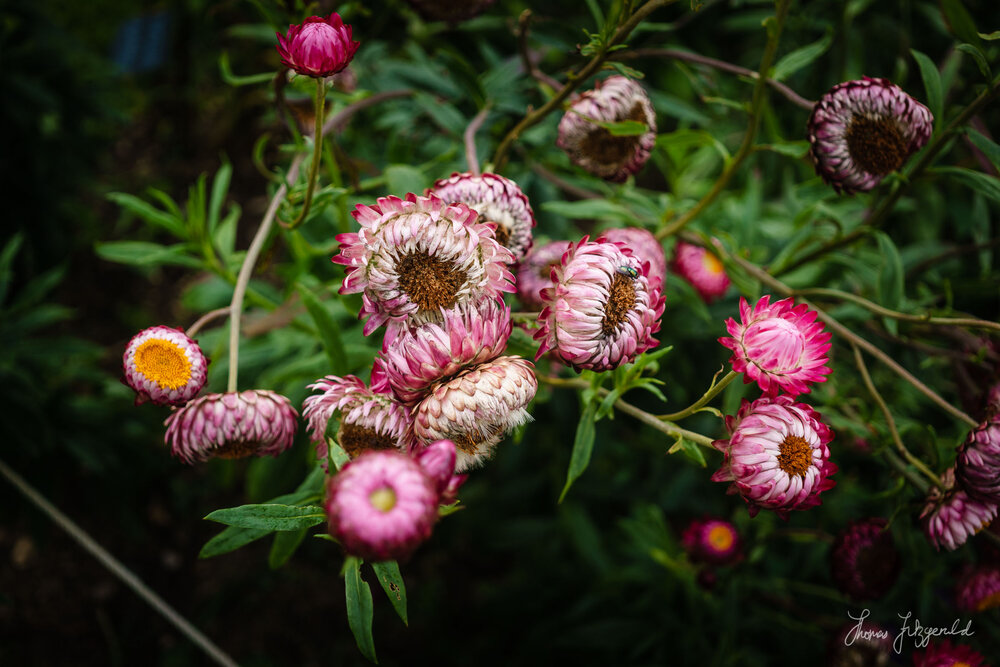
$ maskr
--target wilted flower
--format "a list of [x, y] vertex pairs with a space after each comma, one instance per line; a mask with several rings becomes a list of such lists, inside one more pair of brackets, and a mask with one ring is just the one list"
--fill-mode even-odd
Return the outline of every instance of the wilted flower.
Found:
[[402, 453], [382, 450], [366, 452], [346, 465], [330, 480], [326, 504], [330, 533], [341, 543], [348, 554], [372, 561], [380, 561], [406, 558], [424, 541], [429, 538], [438, 516], [438, 494], [434, 482], [415, 460]]
[[173, 454], [187, 463], [206, 460], [212, 457], [229, 458], [270, 455], [277, 456], [292, 446], [297, 426], [297, 414], [287, 398], [269, 390], [246, 390], [248, 391], [205, 395], [188, 403], [167, 418], [165, 439]]
[[882, 518], [870, 518], [853, 522], [838, 534], [831, 551], [831, 564], [832, 578], [839, 589], [856, 600], [870, 600], [882, 598], [898, 579], [901, 561], [900, 554], [896, 549], [886, 520]]
[[929, 110], [886, 79], [865, 77], [861, 80], [844, 82], [835, 86], [821, 98], [814, 108], [808, 124], [808, 137], [817, 174], [837, 191], [850, 194], [872, 190], [888, 174], [900, 168], [911, 155], [925, 145], [932, 133], [933, 117]]
[[730, 522], [725, 520], [707, 517], [693, 520], [685, 530], [682, 536], [682, 545], [691, 560], [695, 562], [702, 562], [714, 565], [730, 565], [742, 559], [742, 542], [735, 526]]
[[954, 550], [963, 544], [972, 536], [987, 526], [997, 516], [997, 504], [983, 502], [970, 497], [963, 489], [955, 485], [954, 468], [950, 468], [941, 475], [941, 479], [947, 490], [943, 493], [937, 488], [932, 489], [923, 511], [920, 516], [925, 534], [933, 546], [939, 550], [942, 546], [948, 550]]
[[571, 241], [558, 240], [532, 248], [518, 266], [517, 281], [517, 292], [518, 298], [526, 308], [541, 309], [544, 305], [540, 295], [540, 290], [553, 286], [551, 275], [552, 269], [560, 264], [562, 256], [572, 245]]
[[737, 323], [732, 317], [726, 321], [727, 330], [732, 337], [721, 337], [718, 342], [734, 351], [730, 361], [734, 371], [745, 373], [744, 383], [756, 381], [764, 393], [777, 394], [780, 389], [793, 396], [810, 391], [809, 383], [825, 381], [831, 369], [827, 366], [830, 332], [823, 332], [824, 324], [816, 321], [817, 313], [803, 304], [796, 306], [790, 297], [771, 304], [769, 294], [760, 299], [752, 310], [744, 297], [740, 299], [741, 322]]
[[705, 302], [709, 303], [724, 295], [730, 285], [730, 281], [722, 265], [717, 256], [705, 249], [696, 245], [680, 241], [676, 245], [674, 255], [671, 266], [674, 272], [691, 284]]
[[276, 34], [278, 41], [277, 49], [284, 65], [300, 74], [316, 78], [327, 77], [342, 71], [352, 60], [360, 44], [352, 40], [352, 27], [343, 23], [338, 13], [331, 13], [327, 18], [315, 16], [310, 17], [300, 24], [290, 25], [286, 35]]
[[[613, 76], [595, 83], [595, 88], [578, 95], [559, 123], [557, 146], [567, 152], [571, 161], [591, 173], [611, 182], [622, 182], [640, 169], [648, 159], [656, 140], [656, 125], [655, 114], [648, 96], [639, 84], [625, 76]], [[618, 136], [598, 123], [621, 123], [628, 121], [646, 124], [646, 130], [638, 134]]]
[[959, 448], [955, 471], [955, 475], [962, 488], [972, 497], [985, 502], [996, 504], [1000, 503], [1000, 416], [993, 416], [971, 431], [966, 440]]
[[600, 233], [600, 237], [615, 243], [624, 244], [632, 251], [632, 255], [644, 263], [648, 262], [647, 276], [651, 286], [658, 286], [665, 289], [666, 261], [665, 256], [661, 243], [647, 230], [636, 227], [624, 227], [622, 228], [609, 228]]
[[515, 261], [521, 261], [532, 246], [532, 229], [536, 224], [534, 214], [527, 198], [514, 181], [492, 173], [485, 173], [479, 176], [469, 173], [454, 173], [450, 178], [438, 180], [425, 194], [437, 196], [447, 203], [464, 203], [479, 214], [479, 221], [496, 225], [495, 236], [497, 241], [511, 251]]
[[948, 640], [942, 640], [938, 642], [931, 642], [923, 653], [913, 653], [913, 667], [990, 667], [983, 656], [966, 645], [954, 645]]
[[652, 284], [645, 273], [644, 264], [627, 249], [605, 240], [590, 241], [585, 237], [564, 254], [560, 264], [552, 269], [554, 285], [541, 291], [544, 307], [539, 316], [539, 330], [533, 335], [541, 344], [536, 359], [549, 350], [561, 360], [579, 370], [587, 369], [601, 371], [613, 369], [634, 360], [636, 356], [655, 346], [658, 342], [651, 336], [658, 331], [665, 301], [659, 284]]
[[725, 455], [722, 467], [711, 477], [714, 482], [733, 482], [728, 492], [742, 495], [753, 517], [763, 508], [775, 511], [785, 519], [791, 510], [804, 510], [821, 504], [819, 495], [836, 484], [830, 477], [838, 468], [829, 460], [830, 452], [828, 446], [834, 434], [822, 421], [822, 417], [808, 405], [795, 402], [787, 396], [761, 398], [751, 403], [744, 399], [736, 417], [726, 416], [726, 425], [731, 435], [728, 440], [717, 440], [712, 444]]
[[453, 24], [472, 18], [480, 14], [492, 5], [497, 0], [407, 0], [412, 7], [426, 20], [435, 21], [446, 21]]
[[464, 204], [446, 204], [436, 197], [418, 197], [410, 193], [405, 200], [394, 197], [379, 198], [376, 206], [358, 205], [352, 214], [362, 227], [359, 233], [339, 234], [340, 254], [331, 259], [348, 267], [341, 294], [363, 292], [363, 307], [359, 317], [370, 316], [363, 329], [366, 336], [387, 321], [401, 322], [410, 318], [416, 323], [439, 320], [441, 309], [491, 298], [499, 299], [501, 293], [514, 291], [512, 275], [507, 267], [513, 260], [509, 250], [499, 245], [490, 226], [477, 221], [477, 214]]
[[205, 384], [207, 376], [207, 361], [198, 344], [179, 329], [163, 326], [154, 326], [141, 331], [130, 340], [123, 355], [124, 381], [137, 393], [136, 404], [149, 401], [157, 405], [181, 405], [193, 398]]
[[1000, 565], [981, 565], [967, 569], [959, 579], [956, 585], [956, 605], [960, 611], [967, 613], [976, 612], [981, 612], [1000, 607]]

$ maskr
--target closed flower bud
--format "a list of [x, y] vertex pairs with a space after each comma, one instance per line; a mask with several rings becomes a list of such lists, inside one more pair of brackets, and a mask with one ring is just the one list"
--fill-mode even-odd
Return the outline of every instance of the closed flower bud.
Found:
[[277, 49], [284, 65], [300, 74], [316, 78], [327, 77], [342, 71], [352, 60], [360, 44], [352, 40], [352, 26], [344, 24], [337, 13], [332, 13], [326, 18], [314, 16], [308, 18], [301, 24], [290, 25], [285, 35], [276, 32], [278, 42]]

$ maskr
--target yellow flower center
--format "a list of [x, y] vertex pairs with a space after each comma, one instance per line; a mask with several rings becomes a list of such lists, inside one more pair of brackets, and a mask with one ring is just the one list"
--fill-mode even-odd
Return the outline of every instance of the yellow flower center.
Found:
[[716, 525], [710, 529], [707, 537], [709, 544], [715, 549], [719, 551], [725, 551], [731, 548], [734, 538], [732, 531], [727, 526], [721, 525]]
[[374, 508], [382, 512], [388, 512], [394, 508], [397, 500], [395, 492], [390, 487], [381, 487], [370, 494], [369, 501]]
[[148, 379], [165, 388], [174, 389], [180, 389], [188, 383], [191, 377], [191, 364], [182, 348], [178, 345], [168, 340], [158, 339], [150, 339], [139, 345], [134, 355], [134, 363], [137, 370]]
[[707, 252], [703, 256], [702, 261], [705, 269], [714, 274], [719, 274], [723, 272], [724, 268], [722, 264], [714, 254]]

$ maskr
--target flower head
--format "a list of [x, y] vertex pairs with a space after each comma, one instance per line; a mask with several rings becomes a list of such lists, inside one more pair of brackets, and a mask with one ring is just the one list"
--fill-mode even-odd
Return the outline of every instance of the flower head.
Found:
[[290, 25], [286, 35], [276, 34], [278, 41], [277, 49], [284, 65], [300, 74], [316, 78], [328, 77], [344, 70], [353, 58], [361, 43], [352, 41], [352, 27], [343, 23], [338, 13], [331, 13], [327, 18], [315, 16], [310, 17], [300, 24]]
[[713, 481], [732, 483], [728, 492], [742, 495], [753, 517], [761, 509], [772, 509], [785, 519], [791, 510], [804, 510], [821, 504], [819, 495], [836, 484], [830, 477], [838, 470], [830, 460], [829, 444], [834, 434], [822, 421], [822, 417], [808, 405], [795, 402], [787, 396], [761, 398], [751, 403], [744, 399], [736, 417], [726, 417], [727, 428], [731, 434], [730, 439], [714, 441], [712, 445], [724, 453], [724, 464], [712, 477]]
[[141, 331], [130, 340], [123, 355], [124, 381], [137, 393], [136, 404], [149, 401], [157, 405], [182, 405], [194, 397], [205, 384], [207, 376], [207, 361], [198, 344], [180, 330], [165, 326], [155, 326]]
[[853, 522], [838, 534], [831, 551], [831, 565], [832, 577], [837, 587], [855, 600], [879, 599], [885, 595], [898, 578], [901, 561], [900, 554], [896, 549], [886, 520], [881, 518], [869, 518]]
[[942, 641], [929, 643], [925, 651], [913, 654], [913, 667], [989, 667], [984, 656], [967, 646], [961, 645], [954, 645], [948, 640], [940, 640]]
[[990, 524], [997, 514], [997, 505], [972, 498], [961, 488], [955, 485], [954, 468], [950, 468], [940, 476], [947, 490], [943, 493], [937, 488], [932, 489], [925, 506], [920, 516], [925, 534], [935, 549], [943, 548], [953, 551], [963, 544], [972, 536]]
[[730, 565], [742, 559], [742, 544], [740, 536], [732, 522], [708, 517], [702, 519], [696, 519], [692, 521], [682, 535], [682, 545], [691, 560], [695, 562], [702, 562], [714, 565]]
[[634, 360], [636, 356], [655, 346], [658, 342], [652, 337], [659, 329], [665, 301], [659, 284], [653, 284], [647, 276], [648, 265], [641, 262], [627, 247], [602, 239], [590, 241], [585, 237], [564, 254], [560, 264], [552, 269], [553, 286], [540, 291], [545, 306], [538, 317], [539, 328], [534, 337], [541, 342], [536, 359], [550, 349], [561, 360], [579, 370], [586, 369], [601, 371], [613, 369]]
[[1000, 606], [1000, 565], [992, 564], [972, 567], [965, 571], [959, 579], [956, 585], [956, 606], [964, 613], [983, 612]]
[[297, 414], [287, 398], [268, 390], [248, 390], [241, 392], [229, 392], [222, 394], [208, 394], [188, 403], [167, 418], [165, 439], [173, 454], [187, 463], [206, 460], [212, 457], [229, 458], [270, 455], [277, 456], [292, 446], [297, 426]]
[[824, 324], [816, 321], [817, 313], [803, 304], [796, 306], [790, 297], [770, 304], [770, 296], [764, 295], [752, 309], [743, 297], [740, 301], [741, 322], [737, 323], [732, 317], [726, 323], [730, 337], [719, 338], [719, 342], [734, 351], [730, 361], [734, 371], [745, 373], [744, 383], [756, 381], [764, 393], [775, 394], [781, 389], [793, 396], [810, 391], [809, 383], [824, 382], [831, 369], [827, 366], [830, 332], [823, 332]]
[[993, 416], [970, 432], [965, 442], [959, 447], [955, 475], [960, 485], [970, 496], [979, 500], [1000, 505], [1000, 416]]
[[814, 108], [808, 124], [808, 137], [811, 147], [810, 151], [818, 175], [838, 192], [850, 194], [872, 190], [888, 174], [900, 168], [911, 155], [925, 145], [932, 133], [933, 117], [929, 110], [886, 79], [866, 77], [838, 84], [821, 98]]
[[709, 303], [724, 295], [730, 285], [730, 281], [718, 257], [704, 248], [681, 241], [676, 244], [673, 260], [671, 264], [673, 271], [693, 286], [704, 301]]
[[561, 263], [561, 258], [572, 245], [571, 241], [557, 240], [531, 249], [518, 266], [517, 281], [517, 292], [518, 298], [526, 308], [535, 309], [540, 309], [544, 306], [540, 294], [540, 290], [554, 286], [551, 277], [552, 269]]
[[661, 243], [647, 230], [636, 227], [625, 227], [621, 228], [609, 228], [600, 233], [600, 237], [629, 248], [634, 256], [644, 263], [648, 263], [647, 276], [651, 286], [665, 288], [666, 262], [665, 256]]
[[463, 203], [447, 204], [436, 197], [418, 197], [410, 193], [405, 200], [394, 197], [380, 198], [376, 206], [358, 205], [352, 214], [361, 226], [359, 233], [339, 234], [340, 253], [331, 260], [349, 267], [340, 293], [363, 293], [363, 307], [359, 317], [369, 317], [363, 330], [366, 336], [388, 320], [397, 323], [410, 319], [418, 323], [440, 319], [440, 311], [460, 304], [500, 298], [500, 293], [514, 291], [512, 275], [506, 265], [513, 261], [510, 251], [496, 243], [491, 226], [477, 221], [478, 215]]
[[326, 504], [330, 533], [341, 543], [348, 554], [373, 561], [407, 558], [423, 541], [429, 538], [438, 516], [438, 494], [434, 482], [415, 460], [404, 454], [393, 451], [369, 451], [347, 464], [330, 480]]
[[[595, 83], [595, 88], [578, 95], [559, 123], [557, 145], [569, 155], [571, 161], [594, 175], [613, 182], [623, 182], [642, 167], [649, 158], [656, 139], [656, 125], [655, 114], [648, 96], [638, 83], [624, 76], [613, 76]], [[640, 134], [622, 136], [614, 134], [598, 123], [620, 123], [627, 121], [635, 121], [646, 125], [646, 130]]]
[[533, 211], [527, 198], [514, 181], [492, 173], [485, 173], [479, 176], [469, 173], [454, 173], [450, 178], [438, 180], [426, 193], [435, 195], [447, 203], [464, 203], [479, 214], [479, 222], [494, 223], [496, 240], [511, 252], [515, 261], [521, 261], [532, 246], [532, 229], [536, 224]]

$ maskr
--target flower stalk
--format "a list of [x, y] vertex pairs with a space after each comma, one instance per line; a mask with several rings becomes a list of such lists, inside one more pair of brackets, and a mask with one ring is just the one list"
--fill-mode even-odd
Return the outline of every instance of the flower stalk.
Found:
[[317, 84], [314, 103], [315, 117], [313, 140], [314, 147], [303, 207], [298, 217], [286, 227], [290, 230], [294, 230], [305, 221], [309, 213], [320, 166], [322, 159], [325, 101], [326, 93], [325, 82], [323, 78], [316, 78]]

